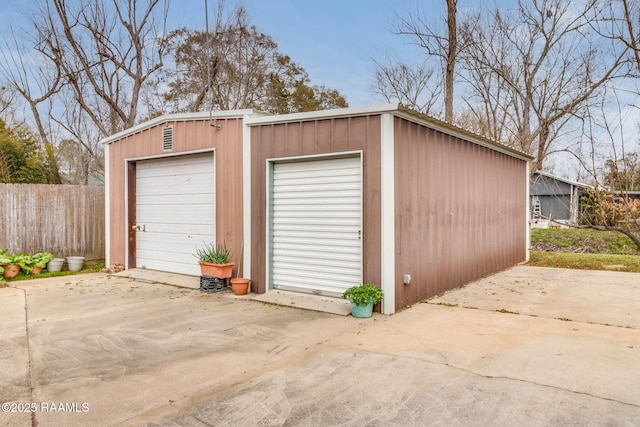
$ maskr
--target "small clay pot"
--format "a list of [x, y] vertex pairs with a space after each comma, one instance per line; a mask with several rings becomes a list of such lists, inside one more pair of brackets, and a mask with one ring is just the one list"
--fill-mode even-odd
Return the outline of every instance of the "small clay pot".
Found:
[[5, 265], [4, 268], [4, 272], [3, 276], [6, 278], [12, 278], [18, 275], [20, 271], [20, 266], [18, 265], [12, 264], [10, 265]]
[[245, 295], [247, 294], [250, 282], [250, 279], [244, 278], [233, 278], [229, 281], [231, 281], [231, 286], [232, 290], [235, 295]]

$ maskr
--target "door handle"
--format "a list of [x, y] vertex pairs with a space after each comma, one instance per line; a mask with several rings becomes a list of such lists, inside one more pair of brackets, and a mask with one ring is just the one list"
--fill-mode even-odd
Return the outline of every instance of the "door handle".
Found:
[[146, 232], [146, 224], [141, 225], [143, 226], [137, 225], [133, 225], [132, 224], [131, 229], [135, 231], [139, 231]]

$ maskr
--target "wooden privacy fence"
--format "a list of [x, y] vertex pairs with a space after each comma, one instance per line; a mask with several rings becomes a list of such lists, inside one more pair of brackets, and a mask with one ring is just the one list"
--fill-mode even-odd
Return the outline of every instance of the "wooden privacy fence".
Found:
[[20, 184], [0, 184], [0, 248], [8, 248], [11, 253], [18, 252], [32, 253], [46, 251], [53, 253], [57, 257], [65, 257], [70, 255], [85, 256], [87, 260], [102, 260], [105, 256], [105, 228], [104, 187], [98, 186]]

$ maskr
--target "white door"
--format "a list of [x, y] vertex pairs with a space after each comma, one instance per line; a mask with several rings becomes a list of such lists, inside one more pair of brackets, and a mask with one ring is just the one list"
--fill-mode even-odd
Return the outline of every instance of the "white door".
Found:
[[204, 242], [215, 242], [215, 181], [213, 153], [206, 153], [140, 161], [136, 162], [136, 267], [192, 275], [200, 275], [198, 260], [194, 255], [197, 247], [201, 247]]
[[271, 283], [274, 288], [319, 294], [339, 297], [347, 288], [362, 283], [362, 247], [361, 242], [362, 178], [360, 157], [345, 158], [273, 164], [271, 200], [271, 240], [270, 245], [271, 267]]

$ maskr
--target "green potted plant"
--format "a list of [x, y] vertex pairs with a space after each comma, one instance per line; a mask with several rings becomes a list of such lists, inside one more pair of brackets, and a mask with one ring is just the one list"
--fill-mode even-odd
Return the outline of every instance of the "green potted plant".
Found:
[[5, 248], [0, 250], [0, 263], [3, 267], [3, 278], [10, 278], [14, 277], [19, 274], [20, 270], [20, 266], [16, 264], [16, 255], [10, 255], [7, 248]]
[[224, 279], [232, 277], [232, 270], [235, 263], [229, 261], [231, 250], [226, 247], [226, 243], [217, 245], [204, 243], [203, 247], [197, 249], [195, 256], [199, 259], [199, 263], [201, 268], [201, 274], [204, 276], [214, 277]]
[[22, 252], [12, 255], [12, 264], [19, 266], [19, 269], [23, 271], [27, 274], [31, 273], [33, 266], [33, 260], [31, 256]]
[[31, 272], [33, 274], [40, 274], [50, 261], [54, 259], [54, 255], [48, 252], [41, 252], [32, 255], [31, 257], [33, 262], [33, 266]]
[[383, 292], [376, 285], [370, 284], [363, 284], [351, 287], [343, 293], [342, 297], [349, 300], [351, 305], [351, 312], [352, 316], [362, 318], [370, 317], [372, 314], [373, 305], [382, 300]]

